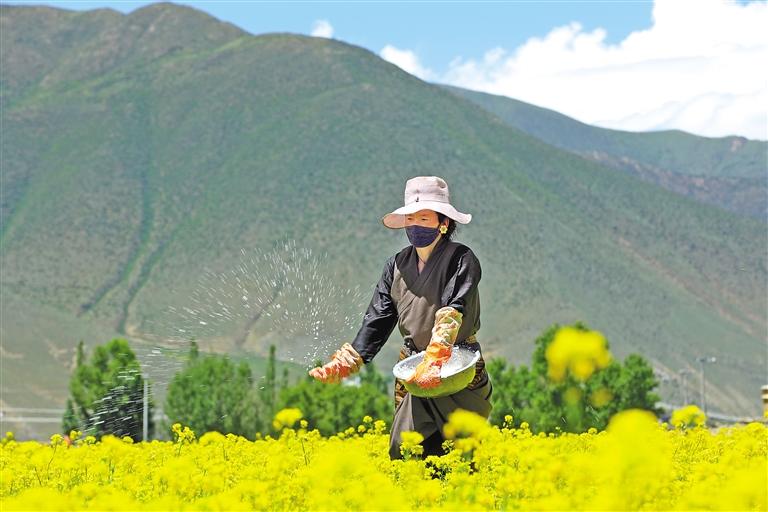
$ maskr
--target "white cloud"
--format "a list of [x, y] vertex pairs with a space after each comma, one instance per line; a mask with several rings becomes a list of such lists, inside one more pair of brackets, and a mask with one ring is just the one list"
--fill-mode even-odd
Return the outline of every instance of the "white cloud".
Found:
[[328, 20], [317, 20], [313, 23], [313, 27], [311, 32], [311, 36], [316, 37], [328, 38], [332, 38], [334, 33], [334, 29]]
[[[768, 5], [763, 1], [745, 5], [721, 0], [656, 0], [653, 9], [653, 26], [646, 30], [634, 32], [617, 45], [607, 45], [603, 28], [586, 33], [578, 22], [554, 29], [543, 38], [532, 38], [511, 53], [501, 48], [489, 50], [481, 60], [454, 60], [447, 73], [436, 81], [515, 98], [558, 111], [587, 123], [618, 129], [641, 131], [673, 128], [711, 137], [737, 135], [766, 140], [768, 133], [768, 29]], [[413, 54], [412, 69], [424, 69]]]
[[399, 67], [405, 71], [423, 80], [434, 80], [439, 77], [429, 69], [422, 66], [415, 52], [408, 50], [401, 50], [391, 45], [387, 45], [382, 50], [380, 54], [383, 59]]

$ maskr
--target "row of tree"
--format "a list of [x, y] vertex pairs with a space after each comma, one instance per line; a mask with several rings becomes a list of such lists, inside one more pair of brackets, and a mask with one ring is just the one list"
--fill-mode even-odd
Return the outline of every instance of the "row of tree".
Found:
[[[393, 414], [393, 399], [385, 378], [373, 364], [366, 365], [357, 379], [340, 386], [324, 385], [308, 376], [290, 384], [286, 368], [278, 382], [275, 357], [275, 346], [271, 346], [265, 374], [257, 386], [250, 366], [245, 362], [235, 365], [228, 357], [201, 353], [196, 343], [192, 341], [186, 365], [174, 377], [168, 388], [164, 411], [171, 423], [181, 423], [196, 432], [218, 431], [253, 438], [257, 432], [264, 434], [273, 433], [272, 419], [277, 411], [289, 407], [300, 408], [310, 428], [316, 428], [324, 435], [331, 435], [359, 424], [364, 416], [391, 421]], [[622, 363], [613, 361], [583, 382], [569, 373], [564, 381], [555, 383], [548, 377], [545, 351], [553, 340], [559, 326], [552, 326], [536, 339], [532, 365], [516, 368], [500, 358], [491, 359], [487, 366], [493, 385], [491, 423], [500, 425], [512, 418], [514, 426], [526, 421], [534, 432], [582, 432], [591, 428], [604, 429], [611, 415], [622, 410], [636, 408], [654, 411], [659, 397], [652, 392], [658, 383], [648, 362], [640, 355], [632, 354]], [[82, 343], [78, 347], [77, 366], [72, 375], [68, 403], [62, 426], [65, 432], [80, 430], [89, 435], [129, 435], [135, 440], [142, 440], [142, 417], [144, 409], [144, 377], [135, 355], [125, 340], [114, 339], [105, 346], [96, 347], [90, 362], [86, 360]], [[149, 438], [155, 437], [152, 413], [155, 405], [150, 396], [147, 402], [149, 413]], [[574, 327], [587, 332], [586, 325], [578, 323]]]
[[289, 386], [287, 369], [284, 369], [280, 383], [276, 381], [275, 346], [271, 345], [265, 375], [256, 388], [249, 365], [243, 362], [236, 368], [228, 358], [211, 354], [200, 356], [197, 346], [193, 341], [187, 366], [176, 375], [169, 388], [165, 411], [171, 421], [182, 423], [197, 432], [216, 431], [252, 438], [256, 432], [273, 433], [272, 421], [276, 412], [288, 407], [301, 409], [310, 428], [316, 428], [325, 435], [332, 435], [360, 422], [367, 415], [378, 418], [386, 418], [392, 415], [392, 402], [387, 395], [385, 378], [371, 365], [367, 365], [355, 385], [330, 386], [320, 383], [308, 375], [294, 384]]
[[[308, 375], [291, 385], [286, 367], [278, 383], [274, 344], [270, 349], [265, 375], [256, 382], [251, 367], [244, 361], [237, 366], [226, 356], [200, 353], [198, 344], [193, 341], [184, 368], [176, 374], [168, 387], [163, 410], [170, 424], [179, 422], [197, 432], [217, 431], [252, 438], [258, 432], [265, 434], [274, 433], [272, 422], [275, 413], [283, 408], [296, 407], [302, 411], [311, 428], [316, 428], [325, 435], [331, 435], [357, 424], [367, 415], [384, 419], [392, 416], [393, 402], [387, 392], [386, 378], [372, 364], [366, 365], [358, 378], [341, 387], [321, 384]], [[148, 424], [147, 438], [154, 439], [156, 425], [153, 417], [156, 406], [151, 391], [144, 393], [144, 376], [134, 353], [124, 339], [114, 339], [106, 345], [97, 346], [88, 362], [81, 342], [78, 347], [77, 363], [70, 382], [70, 393], [62, 423], [65, 434], [75, 430], [97, 437], [105, 435], [128, 436], [137, 441], [143, 440], [143, 420], [145, 397], [147, 402]]]

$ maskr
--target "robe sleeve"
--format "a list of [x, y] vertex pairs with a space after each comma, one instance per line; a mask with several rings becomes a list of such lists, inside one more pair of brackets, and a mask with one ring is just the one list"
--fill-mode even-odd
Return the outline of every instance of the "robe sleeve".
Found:
[[451, 307], [462, 313], [463, 317], [459, 341], [476, 333], [480, 326], [480, 303], [478, 285], [482, 274], [480, 264], [477, 258], [469, 248], [455, 253], [449, 266], [450, 275], [443, 292], [441, 301], [443, 307]]
[[381, 349], [387, 341], [398, 321], [398, 312], [390, 296], [394, 273], [395, 257], [393, 256], [386, 263], [380, 279], [375, 288], [372, 299], [363, 318], [362, 326], [354, 340], [352, 346], [360, 355], [365, 363], [369, 363]]

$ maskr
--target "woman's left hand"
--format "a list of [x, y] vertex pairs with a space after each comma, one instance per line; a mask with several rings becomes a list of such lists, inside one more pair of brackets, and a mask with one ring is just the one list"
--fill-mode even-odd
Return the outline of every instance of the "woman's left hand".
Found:
[[443, 364], [450, 359], [453, 345], [460, 329], [463, 317], [462, 313], [451, 307], [443, 307], [435, 313], [435, 323], [433, 327], [431, 339], [425, 353], [424, 359], [416, 368], [415, 373], [406, 381], [410, 383], [414, 382], [424, 389], [430, 389], [439, 386], [441, 382], [440, 373]]
[[443, 363], [449, 360], [451, 355], [451, 346], [447, 346], [437, 342], [431, 342], [425, 353], [424, 359], [416, 368], [413, 375], [407, 381], [409, 384], [414, 382], [424, 389], [430, 389], [439, 386], [441, 382], [440, 374]]

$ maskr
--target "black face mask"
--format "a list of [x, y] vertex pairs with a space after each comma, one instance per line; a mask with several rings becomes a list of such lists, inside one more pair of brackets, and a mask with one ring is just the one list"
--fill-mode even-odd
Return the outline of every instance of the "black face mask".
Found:
[[417, 248], [422, 248], [431, 245], [437, 238], [440, 234], [439, 227], [433, 228], [424, 227], [422, 226], [413, 225], [405, 227], [406, 234], [411, 244]]

